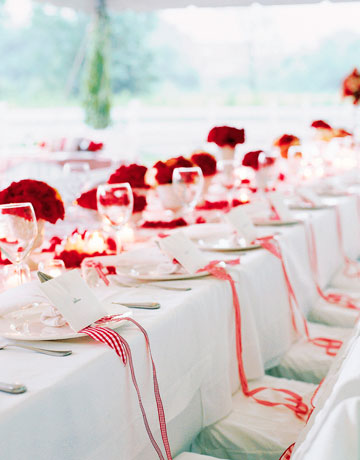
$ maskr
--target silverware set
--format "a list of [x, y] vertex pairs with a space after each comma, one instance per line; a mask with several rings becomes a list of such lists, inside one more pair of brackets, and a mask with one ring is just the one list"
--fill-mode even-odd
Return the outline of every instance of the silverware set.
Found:
[[158, 288], [160, 289], [174, 291], [184, 292], [192, 290], [192, 288], [190, 287], [178, 287], [160, 284], [155, 283], [151, 282], [135, 283], [128, 282], [128, 283], [118, 279], [119, 278], [114, 278], [114, 281], [118, 286], [131, 288], [150, 287]]

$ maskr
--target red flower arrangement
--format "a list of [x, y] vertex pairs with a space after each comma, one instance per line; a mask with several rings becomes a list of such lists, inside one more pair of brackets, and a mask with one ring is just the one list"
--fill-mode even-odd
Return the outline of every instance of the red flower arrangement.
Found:
[[142, 228], [152, 228], [171, 229], [186, 226], [188, 225], [186, 221], [182, 218], [178, 218], [171, 221], [145, 221], [142, 226]]
[[288, 158], [288, 151], [291, 146], [301, 145], [300, 144], [300, 140], [297, 136], [285, 134], [275, 140], [273, 145], [279, 147], [280, 153], [283, 158]]
[[30, 202], [33, 206], [37, 220], [42, 219], [53, 224], [59, 219], [63, 220], [65, 213], [64, 204], [58, 192], [47, 184], [41, 181], [26, 179], [18, 182], [14, 182], [8, 187], [0, 192], [0, 204], [21, 203]]
[[98, 143], [91, 141], [89, 141], [89, 143], [86, 149], [86, 151], [92, 152], [96, 152], [97, 151], [102, 150], [104, 144], [102, 142]]
[[245, 142], [245, 130], [227, 126], [221, 126], [219, 127], [215, 127], [211, 129], [208, 135], [207, 142], [213, 142], [220, 147], [229, 146], [234, 148], [237, 144], [241, 144]]
[[342, 93], [343, 97], [351, 97], [352, 99], [353, 104], [358, 104], [360, 100], [360, 74], [357, 68], [353, 68], [355, 69], [344, 79], [342, 86]]
[[108, 181], [109, 184], [121, 183], [128, 182], [132, 188], [138, 188], [147, 189], [151, 187], [145, 182], [145, 176], [147, 171], [147, 167], [135, 164], [131, 164], [127, 166], [125, 165], [120, 166], [110, 177]]
[[172, 182], [172, 175], [175, 168], [182, 167], [192, 167], [194, 166], [192, 162], [182, 156], [178, 157], [172, 158], [165, 162], [159, 161], [153, 166], [157, 171], [155, 178], [159, 185], [169, 184], [173, 183]]
[[191, 157], [191, 161], [202, 170], [203, 176], [206, 177], [212, 176], [216, 174], [217, 164], [215, 157], [207, 152], [199, 151], [200, 152], [195, 152]]
[[97, 188], [94, 188], [90, 190], [83, 193], [82, 194], [78, 199], [77, 197], [76, 203], [81, 207], [88, 209], [97, 210]]
[[212, 202], [210, 201], [205, 200], [205, 201], [203, 204], [196, 207], [197, 210], [223, 210], [228, 208], [229, 206], [229, 204], [227, 200], [221, 200]]
[[317, 120], [313, 122], [312, 121], [311, 127], [316, 128], [314, 129], [319, 129], [332, 130], [332, 127], [327, 123], [322, 120]]
[[[83, 193], [76, 201], [79, 206], [84, 208], [93, 210], [97, 210], [97, 188], [95, 188]], [[145, 196], [139, 195], [133, 192], [134, 203], [133, 208], [133, 213], [141, 212], [145, 209], [147, 205], [147, 201]], [[124, 202], [124, 205], [128, 204], [128, 202]], [[128, 200], [127, 196], [125, 196], [126, 200]]]
[[253, 151], [246, 153], [243, 159], [242, 164], [244, 166], [250, 167], [256, 171], [258, 171], [260, 168], [265, 167], [271, 166], [276, 162], [275, 158], [266, 156], [264, 162], [262, 163], [259, 162], [259, 158], [261, 154], [265, 154], [265, 152], [261, 150], [256, 150], [258, 151]]

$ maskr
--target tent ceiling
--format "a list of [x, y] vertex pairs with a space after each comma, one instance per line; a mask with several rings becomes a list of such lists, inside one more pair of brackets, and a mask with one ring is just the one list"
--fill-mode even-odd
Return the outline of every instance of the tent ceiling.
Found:
[[[205, 7], [247, 6], [256, 3], [264, 5], [272, 5], [305, 4], [318, 3], [322, 0], [235, 0], [106, 0], [106, 4], [110, 9], [117, 10], [128, 9], [140, 11], [173, 8], [181, 8], [190, 6]], [[93, 11], [98, 0], [36, 0], [45, 3], [51, 3], [58, 6], [68, 7], [89, 12]], [[331, 0], [334, 2], [348, 2], [355, 1], [357, 0]]]

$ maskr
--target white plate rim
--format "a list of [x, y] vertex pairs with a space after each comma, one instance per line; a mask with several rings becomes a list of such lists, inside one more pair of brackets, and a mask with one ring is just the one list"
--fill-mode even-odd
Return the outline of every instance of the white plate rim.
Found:
[[[21, 335], [17, 332], [12, 331], [7, 333], [0, 330], [0, 336], [7, 339], [23, 341], [53, 341], [66, 340], [80, 338], [84, 337], [88, 337], [88, 335], [84, 333], [71, 332], [57, 336], [52, 335], [50, 336], [37, 336]], [[125, 323], [121, 320], [124, 318], [132, 317], [133, 313], [129, 308], [128, 311], [121, 314], [115, 315], [120, 317], [122, 319], [110, 321], [100, 325], [111, 329], [116, 329]], [[0, 317], [0, 324], [6, 318]], [[62, 330], [58, 327], [53, 329]]]

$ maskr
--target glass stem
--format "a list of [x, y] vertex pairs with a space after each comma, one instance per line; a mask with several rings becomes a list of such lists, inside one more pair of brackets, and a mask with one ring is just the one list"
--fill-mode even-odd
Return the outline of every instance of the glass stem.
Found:
[[15, 264], [15, 269], [18, 280], [18, 284], [21, 285], [23, 281], [22, 278], [22, 263], [20, 262]]

